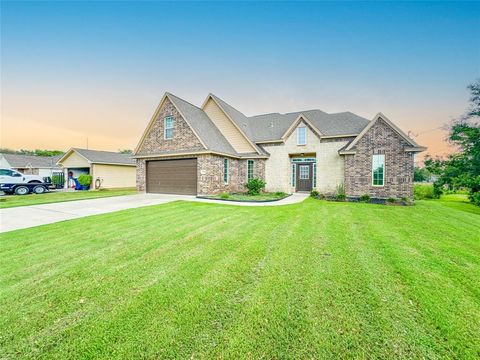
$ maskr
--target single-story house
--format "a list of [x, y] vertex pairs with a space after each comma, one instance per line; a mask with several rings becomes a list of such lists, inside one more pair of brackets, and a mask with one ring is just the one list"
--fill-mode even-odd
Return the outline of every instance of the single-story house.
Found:
[[213, 94], [208, 95], [200, 108], [167, 92], [161, 100], [153, 116], [147, 126], [133, 154], [137, 164], [137, 187], [139, 191], [201, 195], [245, 191], [244, 184], [254, 176], [266, 180], [266, 191], [282, 191], [287, 193], [316, 190], [324, 194], [335, 194], [338, 186], [343, 184], [347, 197], [357, 197], [366, 194], [378, 198], [413, 198], [414, 154], [425, 149], [408, 136], [384, 115], [380, 113], [370, 120], [349, 112], [330, 114], [316, 109], [283, 114], [275, 113], [247, 116]]
[[57, 173], [62, 173], [62, 168], [56, 163], [62, 155], [49, 157], [47, 156], [23, 155], [19, 154], [10, 154], [0, 153], [0, 167], [12, 169], [24, 174], [33, 175], [37, 175], [45, 177], [50, 177]]
[[[68, 179], [69, 172], [75, 178], [82, 174], [89, 174], [93, 176], [91, 189], [106, 188], [120, 188], [135, 187], [136, 181], [136, 167], [135, 160], [132, 159], [129, 154], [123, 154], [114, 152], [93, 150], [76, 148], [71, 148], [58, 160], [58, 164], [63, 167], [66, 179]], [[65, 186], [70, 187], [69, 181], [65, 181]]]

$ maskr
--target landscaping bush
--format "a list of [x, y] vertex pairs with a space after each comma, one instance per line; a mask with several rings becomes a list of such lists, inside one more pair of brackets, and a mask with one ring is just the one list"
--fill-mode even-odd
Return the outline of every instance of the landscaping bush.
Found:
[[221, 193], [220, 196], [221, 199], [227, 199], [231, 196], [229, 194], [224, 192], [225, 193]]
[[92, 176], [87, 174], [82, 174], [78, 177], [78, 181], [82, 187], [84, 187], [88, 188], [90, 185], [92, 181]]
[[370, 202], [371, 198], [369, 194], [364, 194], [360, 196], [359, 201], [362, 202], [366, 202], [366, 203]]
[[345, 188], [343, 183], [337, 185], [336, 190], [336, 194], [335, 196], [336, 200], [343, 201], [346, 199]]
[[478, 206], [480, 206], [480, 192], [477, 192], [469, 196], [470, 199], [472, 203]]
[[310, 197], [317, 198], [321, 195], [320, 194], [317, 190], [312, 190], [310, 193]]
[[278, 191], [280, 192], [275, 192], [275, 195], [278, 197], [285, 197], [286, 195], [286, 193], [284, 192]]
[[247, 193], [250, 195], [257, 195], [264, 190], [266, 184], [265, 181], [259, 178], [252, 178], [244, 185], [247, 189]]
[[387, 199], [387, 202], [391, 204], [394, 204], [396, 201], [396, 199], [391, 197]]
[[435, 192], [434, 185], [432, 184], [415, 184], [414, 187], [414, 196], [416, 200], [431, 199], [437, 198], [439, 195], [437, 196]]
[[53, 186], [54, 185], [63, 185], [63, 177], [60, 175], [53, 175], [51, 178]]

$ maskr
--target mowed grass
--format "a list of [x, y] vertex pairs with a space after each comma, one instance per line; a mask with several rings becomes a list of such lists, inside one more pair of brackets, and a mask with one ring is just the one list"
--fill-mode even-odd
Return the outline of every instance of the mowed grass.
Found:
[[136, 189], [132, 188], [123, 188], [121, 189], [114, 189], [110, 190], [106, 189], [95, 191], [53, 191], [38, 195], [36, 194], [30, 194], [21, 196], [19, 195], [10, 195], [0, 196], [0, 208], [6, 208], [22, 206], [46, 204], [51, 203], [98, 198], [107, 197], [126, 195], [132, 195], [137, 193]]
[[0, 358], [103, 358], [107, 359], [158, 358], [229, 359], [258, 358], [278, 359], [319, 358], [451, 358], [474, 359], [480, 357], [480, 209], [462, 202], [422, 201], [411, 207], [394, 207], [355, 203], [337, 203], [308, 199], [300, 204], [276, 207], [242, 207], [202, 203], [178, 202], [118, 212], [1, 234], [0, 259]]

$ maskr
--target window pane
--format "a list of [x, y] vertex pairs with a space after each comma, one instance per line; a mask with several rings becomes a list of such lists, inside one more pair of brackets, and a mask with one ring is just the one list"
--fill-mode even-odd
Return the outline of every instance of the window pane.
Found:
[[375, 186], [383, 186], [384, 184], [384, 165], [385, 157], [382, 153], [381, 155], [373, 155], [372, 160], [372, 184]]
[[297, 144], [300, 145], [305, 145], [306, 143], [306, 128], [304, 127], [301, 127], [297, 128]]
[[173, 129], [165, 129], [165, 139], [172, 139], [173, 137]]
[[309, 179], [309, 166], [307, 165], [300, 165], [299, 168], [299, 178], [303, 180], [305, 180]]
[[296, 165], [294, 162], [292, 165], [292, 177], [291, 181], [292, 187], [295, 187], [296, 185]]
[[172, 128], [173, 126], [173, 117], [166, 117], [165, 120], [165, 127], [168, 128]]
[[228, 159], [224, 159], [224, 172], [223, 170], [224, 183], [228, 183]]
[[248, 160], [247, 163], [247, 179], [249, 180], [253, 178], [254, 166], [254, 161], [252, 160]]

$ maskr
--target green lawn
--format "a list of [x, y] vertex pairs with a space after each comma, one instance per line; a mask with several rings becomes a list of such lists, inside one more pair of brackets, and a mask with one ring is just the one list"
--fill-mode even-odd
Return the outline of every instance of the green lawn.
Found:
[[0, 196], [0, 208], [6, 208], [31, 205], [37, 205], [51, 203], [98, 198], [125, 195], [132, 195], [137, 193], [136, 189], [132, 188], [127, 188], [123, 189], [102, 190], [94, 191], [73, 191], [69, 192], [59, 191], [54, 191], [39, 195], [32, 194], [21, 196], [15, 195]]
[[210, 196], [204, 196], [207, 198], [223, 200], [246, 201], [264, 201], [279, 200], [288, 196], [284, 192], [280, 192], [278, 193], [262, 193], [255, 195], [250, 195], [246, 193], [237, 193], [221, 194]]
[[112, 213], [6, 233], [0, 236], [0, 358], [82, 358], [127, 359], [138, 358], [229, 359], [380, 358], [474, 359], [480, 357], [480, 209], [466, 203], [434, 200], [418, 202], [417, 206], [397, 207], [356, 203], [338, 203], [308, 199], [300, 204], [277, 207], [241, 207], [215, 204], [178, 202]]

